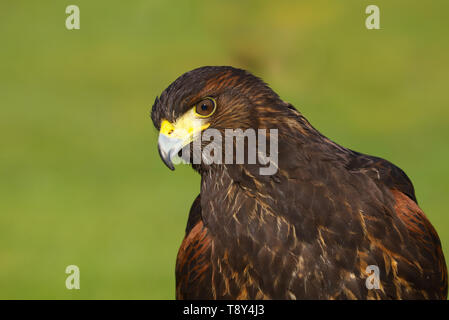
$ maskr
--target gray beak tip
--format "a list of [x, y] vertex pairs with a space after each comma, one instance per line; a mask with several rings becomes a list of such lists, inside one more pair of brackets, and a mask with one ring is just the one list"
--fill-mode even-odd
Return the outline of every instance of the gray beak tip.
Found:
[[161, 134], [160, 136], [159, 134], [158, 144], [158, 148], [159, 154], [161, 158], [165, 164], [169, 169], [173, 170], [175, 169], [172, 160], [172, 156], [176, 155], [182, 148], [183, 144], [183, 141], [177, 138], [170, 138], [166, 136]]
[[158, 145], [158, 151], [160, 156], [164, 163], [169, 169], [173, 171], [175, 169], [173, 163], [172, 163], [170, 154], [165, 153], [167, 152], [162, 151], [160, 145]]

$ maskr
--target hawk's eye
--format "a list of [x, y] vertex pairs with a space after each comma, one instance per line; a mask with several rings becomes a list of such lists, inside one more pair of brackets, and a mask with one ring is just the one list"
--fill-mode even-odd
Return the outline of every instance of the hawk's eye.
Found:
[[198, 116], [203, 117], [207, 117], [211, 116], [214, 112], [216, 108], [216, 103], [214, 99], [212, 98], [205, 98], [197, 104], [196, 103], [195, 111]]

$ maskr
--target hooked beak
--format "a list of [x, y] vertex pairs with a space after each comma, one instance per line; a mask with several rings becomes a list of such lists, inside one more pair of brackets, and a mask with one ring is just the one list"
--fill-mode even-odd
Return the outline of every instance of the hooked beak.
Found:
[[173, 159], [178, 156], [179, 151], [181, 151], [183, 147], [191, 143], [201, 131], [209, 127], [209, 123], [206, 123], [205, 119], [201, 119], [197, 118], [192, 109], [183, 115], [173, 124], [166, 120], [162, 120], [158, 141], [158, 149], [160, 157], [167, 167], [174, 171]]
[[160, 134], [158, 140], [158, 148], [159, 154], [162, 160], [169, 169], [174, 170], [173, 160], [173, 156], [177, 155], [180, 150], [181, 150], [183, 146], [182, 144], [182, 140], [177, 138], [171, 138], [163, 134]]

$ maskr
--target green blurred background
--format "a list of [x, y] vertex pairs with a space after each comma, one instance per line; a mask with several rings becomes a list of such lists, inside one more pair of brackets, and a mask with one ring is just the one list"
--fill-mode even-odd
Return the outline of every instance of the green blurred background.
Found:
[[[157, 134], [148, 115], [154, 98], [178, 76], [191, 69], [205, 65], [231, 65], [247, 69], [264, 78], [283, 99], [292, 103], [323, 133], [344, 146], [388, 159], [405, 170], [414, 182], [420, 204], [440, 234], [446, 256], [449, 256], [449, 217], [447, 213], [448, 187], [449, 80], [448, 1], [239, 1], [95, 1], [0, 1], [0, 298], [101, 299], [105, 298], [174, 299], [174, 268], [177, 250], [182, 240], [189, 208], [199, 189], [199, 176], [184, 165], [171, 173], [160, 160], [156, 148]], [[81, 29], [69, 31], [65, 28], [65, 7], [71, 4], [79, 5], [81, 13]], [[367, 4], [377, 4], [381, 11], [381, 30], [366, 30], [365, 25]], [[65, 268], [71, 264], [79, 265], [81, 272], [81, 290], [67, 290]]]

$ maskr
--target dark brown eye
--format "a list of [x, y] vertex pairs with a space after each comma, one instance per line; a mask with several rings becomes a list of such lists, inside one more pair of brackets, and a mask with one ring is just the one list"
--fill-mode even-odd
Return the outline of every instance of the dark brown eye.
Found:
[[200, 116], [201, 117], [208, 117], [212, 115], [215, 110], [216, 106], [215, 100], [211, 98], [206, 98], [201, 101], [196, 105], [195, 110], [196, 114]]

